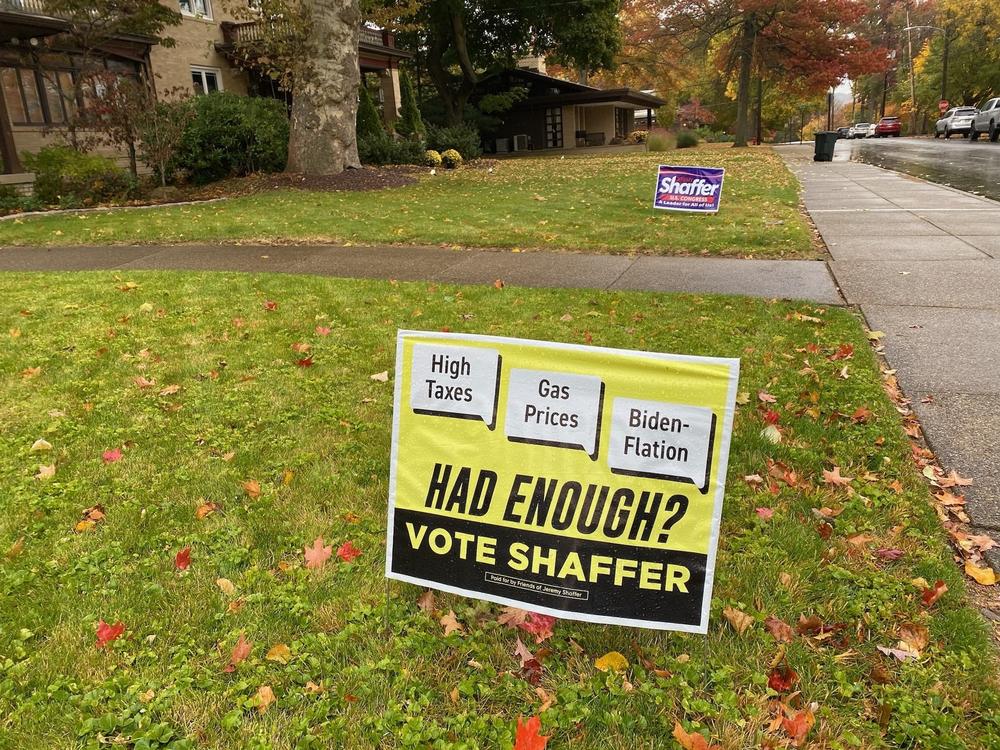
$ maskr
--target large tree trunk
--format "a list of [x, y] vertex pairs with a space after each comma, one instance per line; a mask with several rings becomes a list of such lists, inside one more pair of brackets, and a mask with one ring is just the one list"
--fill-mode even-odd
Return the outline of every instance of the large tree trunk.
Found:
[[738, 42], [738, 60], [739, 64], [737, 102], [737, 117], [735, 130], [734, 147], [746, 147], [748, 143], [750, 91], [754, 47], [756, 32], [756, 23], [753, 15], [749, 14], [744, 18]]
[[357, 0], [307, 0], [311, 19], [309, 36], [304, 53], [311, 60], [308, 69], [296, 80], [293, 98], [287, 171], [315, 175], [337, 174], [348, 168], [360, 167], [356, 139], [356, 118], [360, 77], [358, 55], [358, 47], [361, 18]]

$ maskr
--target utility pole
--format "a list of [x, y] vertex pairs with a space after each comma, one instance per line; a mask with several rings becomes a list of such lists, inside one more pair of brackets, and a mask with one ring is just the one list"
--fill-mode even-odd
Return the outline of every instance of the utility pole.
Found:
[[916, 113], [915, 84], [912, 45], [912, 33], [910, 21], [910, 0], [906, 1], [906, 17], [908, 54], [909, 76], [911, 103], [911, 122], [910, 135], [916, 135]]
[[942, 69], [942, 83], [941, 100], [947, 100], [948, 84], [948, 65], [949, 57], [950, 35], [947, 23], [943, 29], [944, 39], [944, 43]]

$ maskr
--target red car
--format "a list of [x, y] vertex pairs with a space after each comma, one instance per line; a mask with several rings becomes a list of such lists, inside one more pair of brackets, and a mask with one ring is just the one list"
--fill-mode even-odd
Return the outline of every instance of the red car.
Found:
[[901, 133], [901, 123], [899, 117], [883, 117], [877, 124], [875, 128], [875, 137], [899, 137]]

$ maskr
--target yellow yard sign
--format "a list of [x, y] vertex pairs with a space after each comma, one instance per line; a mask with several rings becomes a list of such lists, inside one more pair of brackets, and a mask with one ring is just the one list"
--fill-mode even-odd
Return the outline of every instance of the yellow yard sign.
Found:
[[402, 331], [398, 333], [386, 572], [388, 577], [570, 619], [706, 633], [740, 361], [473, 335]]

